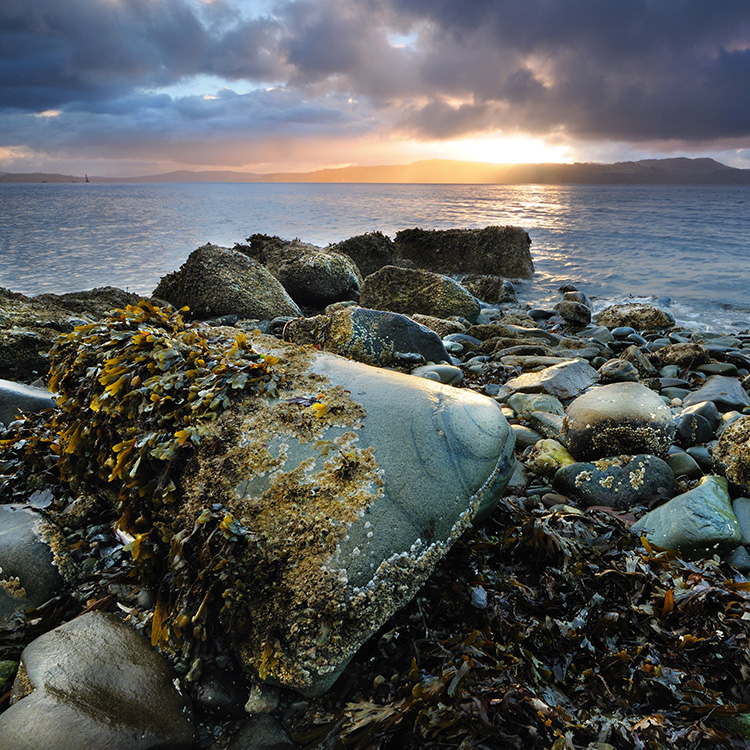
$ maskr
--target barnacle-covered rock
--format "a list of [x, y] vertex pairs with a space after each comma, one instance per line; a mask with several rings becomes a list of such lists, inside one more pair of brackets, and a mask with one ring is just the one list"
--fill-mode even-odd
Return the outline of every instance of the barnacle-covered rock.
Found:
[[363, 278], [384, 266], [394, 264], [395, 248], [393, 241], [387, 236], [378, 231], [351, 237], [328, 248], [346, 254], [355, 262]]
[[187, 327], [178, 315], [146, 302], [61, 338], [53, 353], [52, 384], [60, 393], [61, 410], [52, 417], [62, 477], [108, 495], [119, 516], [116, 527], [141, 576], [161, 591], [151, 622], [153, 644], [186, 658], [221, 627], [245, 665], [262, 678], [314, 694], [329, 687], [361, 644], [419, 589], [438, 561], [474, 519], [492, 510], [512, 471], [514, 439], [497, 402], [474, 393], [380, 369], [259, 334], [251, 339], [231, 328]]
[[152, 296], [170, 303], [179, 309], [187, 305], [193, 318], [205, 319], [234, 313], [241, 318], [256, 319], [272, 319], [278, 316], [296, 316], [301, 314], [298, 307], [274, 276], [259, 263], [239, 252], [207, 243], [192, 252], [180, 269], [163, 277], [154, 291]]
[[347, 255], [332, 248], [325, 249], [298, 240], [288, 241], [265, 235], [254, 235], [248, 238], [250, 245], [237, 245], [236, 249], [263, 264], [280, 283], [297, 304], [319, 309], [341, 301], [358, 299], [362, 280], [362, 276], [355, 262]]
[[605, 385], [590, 390], [577, 398], [568, 406], [563, 422], [563, 433], [569, 452], [579, 460], [587, 460], [610, 456], [646, 453], [664, 457], [670, 448], [675, 428], [671, 412], [659, 395], [645, 386], [635, 382], [622, 382]]
[[729, 480], [745, 490], [750, 490], [750, 416], [743, 416], [738, 419], [723, 432], [713, 452], [714, 463]]
[[387, 366], [403, 363], [405, 355], [415, 355], [425, 361], [439, 362], [450, 361], [440, 337], [433, 331], [411, 320], [407, 317], [396, 313], [359, 307], [347, 307], [330, 313], [309, 318], [298, 318], [286, 324], [283, 335], [284, 339], [299, 344], [311, 344], [333, 353], [343, 355], [367, 364]]
[[386, 266], [365, 278], [359, 303], [364, 307], [390, 311], [408, 315], [416, 313], [442, 318], [447, 318], [458, 315], [475, 322], [480, 312], [480, 306], [476, 298], [462, 287], [459, 283], [444, 275], [416, 269], [408, 269], [395, 266]]
[[639, 303], [626, 303], [609, 306], [594, 316], [595, 323], [611, 328], [629, 326], [637, 330], [654, 330], [668, 328], [674, 325], [674, 317], [666, 311], [654, 305]]

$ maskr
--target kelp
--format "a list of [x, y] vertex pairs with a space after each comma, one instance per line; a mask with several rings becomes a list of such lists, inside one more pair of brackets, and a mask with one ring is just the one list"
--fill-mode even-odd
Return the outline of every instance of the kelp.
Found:
[[585, 513], [553, 513], [522, 498], [504, 498], [490, 520], [459, 542], [414, 601], [394, 617], [358, 656], [330, 694], [309, 705], [305, 716], [293, 722], [297, 740], [322, 748], [605, 748], [727, 748], [750, 747], [729, 731], [733, 718], [750, 710], [749, 582], [729, 566], [714, 559], [688, 563], [669, 551], [654, 549], [611, 515], [597, 511]]

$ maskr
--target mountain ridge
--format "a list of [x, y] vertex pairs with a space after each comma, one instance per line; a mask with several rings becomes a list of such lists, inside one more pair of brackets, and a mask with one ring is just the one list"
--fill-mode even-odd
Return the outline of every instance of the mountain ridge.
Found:
[[[421, 160], [409, 164], [328, 168], [309, 172], [285, 172], [264, 174], [226, 170], [195, 171], [181, 170], [166, 173], [133, 177], [109, 177], [93, 176], [88, 179], [93, 183], [269, 182], [348, 183], [471, 184], [559, 184], [750, 184], [750, 170], [731, 167], [707, 157], [693, 158], [676, 157], [609, 163], [579, 162], [575, 163], [497, 164], [482, 162], [439, 159]], [[0, 173], [0, 183], [85, 182], [86, 176], [38, 173]]]

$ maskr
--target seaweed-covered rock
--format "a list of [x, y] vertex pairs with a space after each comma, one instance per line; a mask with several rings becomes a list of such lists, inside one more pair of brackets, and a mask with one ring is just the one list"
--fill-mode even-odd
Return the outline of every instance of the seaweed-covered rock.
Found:
[[592, 463], [580, 462], [564, 466], [557, 471], [552, 484], [557, 491], [578, 499], [586, 505], [602, 505], [625, 509], [639, 503], [648, 501], [658, 497], [669, 496], [674, 489], [674, 476], [668, 464], [656, 456], [643, 454], [632, 456], [618, 456], [601, 459]]
[[742, 416], [724, 430], [713, 452], [714, 461], [730, 481], [746, 490], [750, 488], [750, 416]]
[[664, 365], [674, 365], [684, 368], [695, 368], [710, 361], [710, 357], [706, 348], [702, 344], [691, 342], [678, 343], [670, 344], [659, 349], [657, 355], [660, 362]]
[[417, 228], [399, 231], [395, 236], [396, 251], [399, 258], [411, 260], [418, 267], [445, 274], [487, 274], [509, 278], [531, 278], [534, 269], [530, 251], [531, 240], [527, 232], [521, 228], [509, 226], [489, 226], [482, 229], [425, 230]]
[[168, 747], [174, 750], [190, 750], [194, 745], [194, 732], [186, 716], [186, 702], [172, 684], [173, 676], [163, 659], [130, 627], [114, 616], [92, 611], [37, 638], [22, 652], [20, 669], [12, 692], [12, 705], [0, 717], [0, 746], [5, 750], [57, 750], [80, 747], [103, 748], [114, 750], [147, 750], [158, 747]]
[[188, 306], [192, 317], [200, 319], [212, 318], [228, 314], [237, 314], [240, 318], [261, 319], [270, 319], [280, 316], [297, 316], [301, 314], [299, 308], [272, 274], [260, 264], [242, 253], [215, 245], [207, 244], [193, 251], [180, 269], [163, 277], [154, 291], [152, 296], [170, 303], [178, 308]]
[[263, 264], [280, 283], [297, 304], [320, 309], [339, 301], [359, 299], [362, 276], [355, 262], [347, 255], [332, 248], [325, 249], [298, 240], [288, 241], [264, 235], [254, 235], [249, 238], [250, 245], [237, 245], [236, 249]]
[[638, 330], [654, 330], [668, 328], [674, 325], [674, 319], [671, 314], [654, 305], [639, 303], [625, 303], [611, 306], [606, 308], [595, 315], [594, 319], [597, 324], [612, 328], [628, 326]]
[[393, 241], [387, 236], [377, 231], [355, 236], [333, 245], [329, 249], [335, 250], [350, 257], [357, 266], [363, 278], [387, 265], [393, 265], [395, 258], [395, 247]]
[[480, 312], [480, 306], [476, 299], [457, 282], [447, 276], [418, 269], [407, 269], [396, 266], [386, 266], [365, 278], [359, 303], [364, 307], [406, 314], [420, 313], [441, 318], [446, 318], [458, 315], [475, 322]]
[[436, 362], [451, 361], [441, 339], [436, 333], [400, 314], [358, 307], [348, 307], [329, 314], [292, 320], [285, 325], [283, 336], [285, 340], [299, 344], [312, 344], [332, 353], [343, 355], [367, 364], [386, 366], [403, 363], [407, 358]]
[[465, 332], [467, 326], [455, 319], [447, 319], [434, 317], [429, 315], [414, 314], [409, 316], [415, 322], [430, 329], [438, 334], [441, 338], [454, 333], [461, 333]]
[[733, 548], [739, 544], [741, 537], [740, 526], [733, 512], [725, 478], [707, 475], [695, 488], [674, 498], [645, 515], [633, 525], [633, 531], [645, 535], [649, 542], [660, 547], [677, 550], [688, 557], [702, 557]]
[[671, 412], [659, 395], [639, 383], [623, 382], [601, 386], [585, 393], [569, 404], [563, 422], [563, 432], [568, 449], [579, 461], [619, 455], [633, 455], [639, 453], [653, 454], [661, 457], [667, 455], [675, 428]]
[[484, 274], [469, 274], [461, 277], [460, 282], [462, 286], [479, 299], [491, 305], [517, 302], [517, 295], [512, 282], [499, 276]]

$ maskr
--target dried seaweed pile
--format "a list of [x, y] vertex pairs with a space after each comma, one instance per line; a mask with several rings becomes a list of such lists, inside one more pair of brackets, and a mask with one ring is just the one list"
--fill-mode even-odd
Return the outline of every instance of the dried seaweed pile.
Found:
[[504, 499], [491, 519], [456, 546], [411, 605], [397, 615], [359, 655], [331, 694], [309, 706], [305, 716], [295, 721], [298, 740], [330, 748], [602, 748], [734, 748], [750, 746], [734, 733], [750, 708], [750, 656], [748, 632], [750, 617], [750, 584], [731, 567], [712, 560], [688, 562], [648, 546], [619, 521], [602, 511], [584, 514], [551, 513], [520, 498]]

